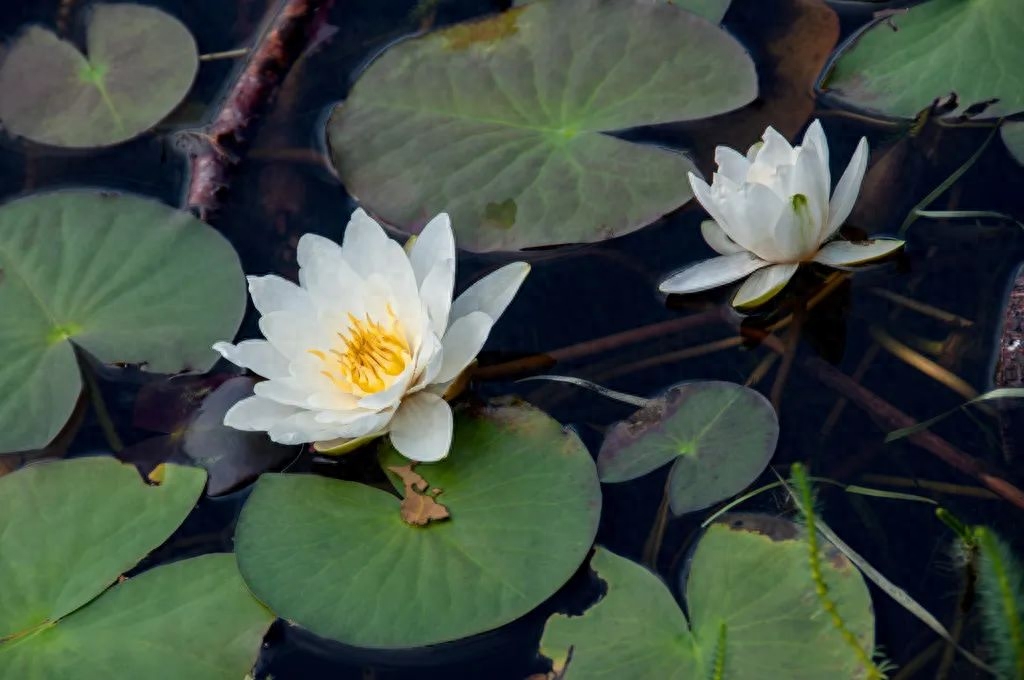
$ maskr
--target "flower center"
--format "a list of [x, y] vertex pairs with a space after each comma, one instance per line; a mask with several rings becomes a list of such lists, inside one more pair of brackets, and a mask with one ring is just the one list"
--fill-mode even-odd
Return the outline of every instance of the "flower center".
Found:
[[387, 389], [405, 369], [411, 359], [411, 353], [400, 324], [390, 307], [388, 313], [389, 319], [387, 325], [373, 320], [367, 314], [362, 320], [349, 313], [349, 326], [346, 333], [337, 333], [342, 345], [338, 348], [332, 349], [327, 353], [313, 349], [307, 351], [326, 363], [328, 368], [321, 372], [341, 389], [351, 393], [373, 394]]

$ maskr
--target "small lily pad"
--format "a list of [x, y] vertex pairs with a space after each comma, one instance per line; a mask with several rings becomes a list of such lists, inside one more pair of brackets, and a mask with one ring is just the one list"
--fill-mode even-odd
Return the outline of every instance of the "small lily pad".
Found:
[[[135, 468], [108, 457], [93, 457], [32, 465], [0, 478], [0, 591], [0, 652], [8, 644], [2, 640], [58, 621], [97, 596], [169, 536], [185, 518], [200, 495], [207, 475], [200, 469], [169, 465], [157, 469], [157, 485], [147, 485]], [[25, 677], [1, 673], [1, 677]]]
[[[456, 414], [452, 451], [442, 462], [416, 465], [414, 472], [428, 484], [421, 488], [445, 506], [451, 517], [416, 526], [403, 519], [398, 495], [360, 484], [309, 475], [263, 474], [243, 510], [235, 538], [241, 572], [254, 593], [280, 616], [319, 635], [362, 647], [384, 649], [415, 647], [454, 640], [499, 627], [527, 613], [556, 591], [584, 560], [595, 536], [601, 503], [599, 485], [591, 457], [577, 436], [537, 409], [524, 405], [502, 405]], [[389, 446], [380, 453], [384, 469], [409, 464]], [[391, 477], [399, 489], [405, 486], [399, 478]]]
[[[743, 680], [782, 678], [789, 680], [852, 679], [863, 676], [857, 653], [843, 637], [819, 600], [808, 566], [808, 547], [804, 540], [774, 540], [766, 536], [713, 524], [699, 542], [685, 589], [689, 623], [661, 579], [643, 567], [602, 548], [596, 550], [590, 565], [608, 587], [603, 599], [579, 616], [556, 615], [548, 619], [540, 645], [541, 653], [551, 659], [564, 680], [616, 680], [627, 677], [675, 680], [715, 677]], [[842, 556], [821, 563], [825, 582], [841, 618], [863, 649], [873, 650], [874, 622], [869, 593], [860, 573]], [[716, 663], [721, 662], [724, 674], [714, 675]]]
[[241, 578], [232, 554], [211, 554], [160, 566], [112, 587], [93, 601], [57, 622], [10, 641], [0, 643], [0, 677], [22, 680], [108, 680], [112, 678], [187, 678], [191, 680], [241, 680], [255, 664], [263, 638], [274, 616], [252, 597]]
[[11, 47], [0, 66], [0, 91], [11, 95], [0, 98], [0, 120], [9, 132], [41, 143], [66, 147], [100, 147], [122, 142], [136, 136], [158, 123], [180, 103], [191, 87], [199, 66], [195, 39], [179, 21], [154, 7], [130, 4], [98, 4], [91, 7], [86, 36], [86, 55], [47, 29], [30, 25]]
[[1024, 121], [1019, 122], [1012, 122], [1006, 123], [1002, 126], [1001, 133], [1003, 140], [1011, 154], [1019, 164], [1024, 165]]
[[605, 483], [624, 482], [646, 474], [674, 460], [669, 476], [668, 491], [672, 510], [676, 515], [707, 507], [744, 489], [762, 473], [773, 455], [779, 434], [778, 420], [770, 403], [757, 391], [728, 382], [706, 381], [674, 387], [608, 431], [597, 459], [601, 481]]
[[670, 4], [625, 0], [537, 0], [499, 15], [457, 25], [393, 45], [372, 63], [329, 119], [327, 133], [332, 159], [347, 190], [382, 220], [414, 234], [438, 211], [450, 213], [459, 245], [473, 251], [511, 250], [556, 244], [598, 241], [637, 230], [692, 198], [684, 176], [695, 167], [685, 155], [664, 148], [625, 141], [606, 133], [641, 126], [709, 117], [745, 105], [757, 95], [756, 75], [751, 57], [733, 37], [705, 19]]
[[245, 309], [245, 283], [239, 260], [232, 246], [219, 233], [184, 212], [135, 196], [76, 190], [32, 195], [0, 206], [0, 453], [42, 448], [63, 428], [83, 387], [73, 347], [81, 348], [102, 362], [140, 364], [152, 372], [207, 371], [216, 361], [213, 342], [234, 336]]
[[1024, 26], [1024, 13], [1019, 0], [930, 0], [898, 12], [855, 37], [842, 48], [838, 59], [824, 80], [824, 89], [852, 108], [899, 118], [913, 118], [936, 100], [955, 94], [958, 104], [954, 114], [964, 114], [970, 107], [991, 102], [977, 117], [982, 118], [1000, 117], [1024, 110], [1024, 43], [1019, 39]]

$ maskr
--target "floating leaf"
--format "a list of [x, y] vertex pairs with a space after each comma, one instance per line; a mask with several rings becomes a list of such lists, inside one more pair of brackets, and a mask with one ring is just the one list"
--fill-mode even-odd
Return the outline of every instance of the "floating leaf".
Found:
[[211, 343], [234, 335], [245, 309], [244, 280], [236, 252], [219, 233], [187, 214], [143, 198], [78, 190], [33, 195], [0, 206], [0, 453], [44, 447], [62, 428], [79, 397], [81, 380], [72, 345], [78, 346], [105, 363], [137, 363], [154, 372], [205, 371], [217, 360]]
[[[579, 439], [542, 412], [524, 405], [504, 405], [456, 415], [453, 449], [443, 462], [417, 465], [416, 472], [440, 490], [451, 518], [421, 526], [409, 526], [399, 515], [400, 499], [391, 493], [360, 484], [308, 475], [262, 475], [244, 508], [237, 528], [236, 543], [241, 572], [255, 594], [281, 616], [320, 635], [353, 645], [374, 648], [416, 647], [457, 639], [501, 626], [528, 612], [557, 590], [584, 560], [595, 535], [600, 508], [599, 486], [591, 457]], [[408, 463], [390, 448], [381, 453], [384, 468]]]
[[107, 680], [111, 678], [187, 678], [191, 680], [239, 680], [251, 669], [259, 653], [261, 641], [274, 617], [251, 596], [239, 574], [232, 554], [212, 554], [154, 568], [109, 589], [92, 602], [57, 622], [17, 639], [0, 644], [0, 677], [22, 680]]
[[840, 56], [824, 81], [824, 88], [845, 104], [854, 108], [900, 118], [913, 118], [936, 100], [955, 94], [959, 105], [954, 113], [964, 113], [972, 106], [993, 102], [977, 116], [983, 118], [999, 117], [1024, 110], [1024, 73], [1018, 66], [1024, 62], [1024, 41], [1019, 40], [1024, 21], [1019, 0], [985, 0], [981, 2], [958, 0], [931, 0], [897, 13], [855, 37], [841, 49]]
[[148, 486], [133, 467], [105, 456], [32, 465], [0, 479], [0, 590], [0, 640], [58, 620], [89, 602], [162, 542], [178, 527], [200, 496], [206, 476], [202, 470], [171, 465], [159, 469], [160, 484]]
[[[857, 658], [820, 605], [807, 565], [807, 546], [803, 540], [779, 540], [718, 524], [711, 526], [698, 545], [685, 588], [690, 620], [689, 624], [667, 588], [656, 576], [639, 565], [598, 547], [590, 564], [607, 586], [607, 594], [580, 617], [556, 615], [548, 620], [541, 643], [541, 653], [552, 659], [556, 671], [563, 669], [564, 680], [601, 680], [628, 677], [685, 680], [714, 677], [744, 680], [783, 678], [790, 680], [849, 679], [861, 677]], [[873, 647], [874, 623], [868, 590], [858, 571], [839, 555], [822, 563], [830, 592], [845, 623], [867, 649]]]
[[685, 203], [691, 196], [684, 176], [694, 166], [685, 156], [666, 149], [628, 142], [604, 133], [640, 126], [707, 117], [742, 106], [756, 96], [756, 76], [751, 58], [735, 39], [700, 17], [668, 4], [617, 0], [540, 0], [487, 19], [457, 25], [393, 46], [371, 64], [327, 124], [332, 160], [349, 192], [387, 222], [415, 234], [435, 212], [450, 212], [459, 245], [473, 251], [510, 250], [563, 243], [596, 241], [631, 232]]
[[47, 29], [31, 25], [13, 45], [0, 66], [0, 91], [11, 95], [0, 98], [0, 120], [11, 133], [42, 143], [67, 147], [93, 147], [111, 145], [135, 137], [163, 119], [181, 102], [191, 87], [198, 68], [198, 56], [194, 38], [178, 20], [152, 7], [130, 4], [99, 4], [92, 6], [86, 33], [86, 55]]
[[1003, 140], [1011, 154], [1019, 164], [1024, 165], [1024, 121], [1019, 122], [1011, 122], [1005, 123], [1002, 127], [1001, 132]]
[[[674, 5], [698, 15], [713, 23], [717, 24], [721, 22], [731, 4], [731, 0], [665, 0], [670, 4]], [[516, 0], [512, 6], [518, 6], [527, 4], [527, 0]]]
[[598, 467], [602, 483], [625, 482], [648, 473], [674, 460], [667, 487], [673, 512], [677, 515], [703, 508], [737, 493], [754, 481], [766, 467], [774, 451], [779, 431], [777, 417], [770, 403], [756, 391], [728, 382], [708, 381], [687, 384], [673, 388], [609, 430], [598, 456]]

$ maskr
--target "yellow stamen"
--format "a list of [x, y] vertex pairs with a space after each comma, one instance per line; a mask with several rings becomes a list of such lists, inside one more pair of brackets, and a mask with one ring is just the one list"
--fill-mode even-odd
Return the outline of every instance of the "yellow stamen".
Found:
[[326, 370], [320, 371], [339, 388], [358, 395], [374, 394], [388, 388], [397, 376], [401, 375], [411, 360], [411, 351], [397, 318], [389, 305], [386, 310], [389, 318], [386, 325], [370, 318], [368, 314], [362, 320], [349, 313], [349, 327], [345, 333], [336, 333], [341, 344], [325, 352], [318, 349], [306, 350], [326, 364]]

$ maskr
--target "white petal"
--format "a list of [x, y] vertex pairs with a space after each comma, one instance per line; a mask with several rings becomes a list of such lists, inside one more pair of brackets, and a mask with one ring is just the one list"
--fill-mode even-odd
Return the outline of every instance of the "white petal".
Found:
[[448, 214], [442, 213], [433, 218], [421, 231], [413, 244], [409, 257], [418, 284], [422, 286], [424, 280], [437, 263], [446, 260], [455, 260], [456, 256], [454, 238]]
[[464, 291], [453, 303], [449, 318], [451, 323], [475, 311], [482, 311], [494, 321], [498, 320], [513, 299], [530, 270], [530, 265], [524, 262], [513, 262], [502, 267], [477, 281]]
[[386, 244], [390, 241], [381, 226], [362, 209], [358, 208], [353, 213], [345, 229], [341, 251], [343, 256], [353, 269], [365, 278], [376, 272], [380, 272], [383, 267], [381, 262]]
[[842, 267], [860, 264], [887, 256], [903, 247], [905, 242], [897, 239], [881, 238], [872, 240], [859, 242], [843, 241], [834, 241], [825, 245], [814, 258], [815, 262], [836, 267]]
[[260, 314], [264, 315], [283, 310], [307, 313], [313, 309], [312, 301], [307, 292], [292, 282], [275, 275], [247, 277], [249, 291], [254, 305]]
[[806, 196], [815, 227], [810, 239], [814, 241], [814, 246], [819, 245], [818, 235], [826, 228], [828, 218], [830, 186], [822, 175], [820, 161], [816, 149], [809, 147], [799, 149], [795, 165], [780, 168], [780, 174], [788, 186], [787, 198], [798, 194]]
[[453, 430], [453, 417], [451, 409], [445, 401], [436, 395], [426, 392], [421, 392], [403, 402], [391, 423], [390, 430], [390, 441], [402, 455], [411, 460], [421, 462], [434, 462], [446, 457], [451, 446]]
[[709, 246], [721, 255], [726, 255], [742, 252], [746, 249], [734, 242], [714, 220], [706, 220], [701, 223], [701, 229], [702, 235]]
[[722, 189], [713, 192], [712, 187], [708, 185], [705, 181], [693, 173], [689, 171], [688, 179], [695, 198], [708, 213], [715, 222], [728, 234], [732, 234], [732, 225], [728, 224], [725, 213], [722, 210], [722, 204], [716, 199]]
[[440, 382], [447, 382], [458, 376], [478, 354], [484, 345], [494, 323], [493, 319], [484, 312], [476, 311], [456, 320], [442, 338], [443, 348], [442, 364], [433, 381]]
[[213, 349], [221, 354], [224, 358], [238, 366], [248, 369], [265, 378], [278, 378], [287, 376], [289, 372], [288, 360], [266, 340], [247, 340], [234, 345], [223, 342], [219, 342], [213, 345]]
[[802, 143], [802, 147], [813, 147], [815, 150], [819, 159], [821, 175], [823, 179], [823, 183], [827, 190], [831, 190], [831, 185], [828, 142], [820, 120], [816, 119], [811, 124], [805, 132]]
[[782, 290], [799, 267], [799, 263], [788, 263], [786, 264], [776, 264], [756, 272], [745, 281], [734, 296], [732, 304], [738, 308], [744, 308], [755, 307], [766, 302]]
[[732, 231], [726, 230], [727, 234], [737, 243], [766, 261], [776, 261], [782, 256], [775, 242], [773, 227], [783, 212], [784, 204], [772, 189], [757, 183], [744, 185], [737, 194], [724, 198], [723, 210], [729, 215], [730, 223], [735, 225]]
[[818, 235], [819, 225], [812, 211], [810, 201], [804, 195], [796, 195], [791, 199], [774, 226], [774, 240], [779, 256], [775, 261], [784, 263], [789, 262], [798, 262], [812, 257], [818, 249]]
[[336, 259], [342, 259], [342, 247], [332, 240], [314, 233], [306, 233], [299, 240], [296, 252], [296, 261], [300, 268], [308, 267], [314, 259], [323, 258]]
[[762, 137], [763, 145], [758, 151], [754, 163], [756, 165], [761, 165], [772, 168], [784, 165], [792, 165], [796, 159], [795, 151], [786, 138], [769, 125]]
[[419, 296], [425, 306], [430, 322], [431, 329], [435, 335], [442, 335], [447, 327], [452, 301], [455, 277], [455, 259], [448, 258], [436, 262], [431, 270], [420, 282]]
[[706, 290], [730, 283], [750, 274], [759, 269], [769, 266], [769, 263], [748, 252], [742, 252], [718, 257], [696, 263], [665, 279], [659, 286], [659, 290], [664, 293], [686, 294]]
[[443, 345], [441, 340], [432, 333], [425, 335], [416, 359], [413, 380], [409, 387], [410, 392], [425, 388], [431, 383], [435, 382], [437, 376], [443, 363]]
[[310, 399], [316, 388], [294, 377], [286, 377], [281, 379], [275, 379], [258, 382], [254, 387], [254, 395], [283, 404], [307, 409], [311, 407]]
[[827, 240], [839, 229], [848, 217], [855, 204], [867, 166], [869, 152], [866, 138], [861, 138], [850, 162], [839, 181], [833, 193], [830, 205], [828, 229], [821, 241]]
[[334, 330], [320, 325], [315, 317], [309, 314], [297, 313], [289, 311], [276, 311], [262, 317], [259, 321], [260, 330], [266, 339], [272, 343], [277, 350], [287, 358], [291, 359], [313, 348], [330, 348], [335, 342]]
[[236, 429], [248, 431], [265, 431], [281, 421], [299, 412], [298, 408], [281, 404], [258, 396], [252, 396], [235, 403], [227, 412], [224, 417], [224, 425]]
[[715, 150], [715, 161], [718, 167], [718, 173], [725, 176], [738, 183], [745, 183], [750, 164], [746, 157], [735, 150], [724, 146], [718, 146]]
[[299, 241], [297, 252], [297, 260], [300, 266], [299, 279], [303, 287], [307, 290], [313, 303], [322, 310], [348, 310], [361, 307], [357, 302], [365, 295], [363, 277], [356, 272], [343, 257], [340, 246], [328, 239], [312, 234], [305, 234]]

